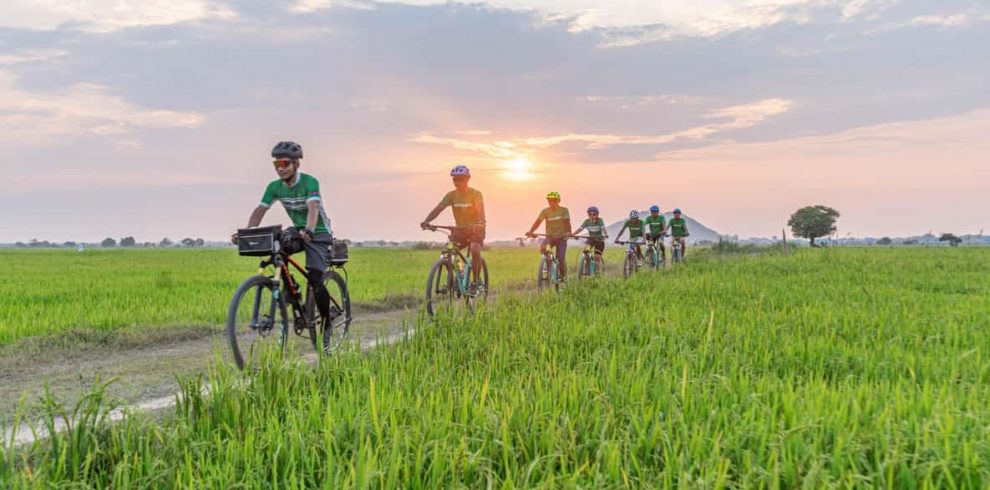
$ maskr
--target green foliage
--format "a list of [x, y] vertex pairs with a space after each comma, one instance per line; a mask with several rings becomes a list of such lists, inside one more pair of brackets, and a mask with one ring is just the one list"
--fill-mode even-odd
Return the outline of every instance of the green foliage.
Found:
[[876, 245], [884, 246], [888, 246], [892, 244], [893, 242], [891, 238], [889, 237], [883, 237], [878, 240], [877, 239]]
[[990, 474], [990, 282], [990, 250], [924, 250], [902, 249], [834, 249], [758, 259], [697, 260], [664, 275], [641, 274], [628, 281], [612, 279], [573, 283], [560, 295], [499, 297], [498, 304], [474, 318], [419, 326], [414, 336], [397, 346], [336, 356], [315, 369], [278, 363], [242, 376], [223, 364], [209, 374], [205, 393], [197, 380], [185, 380], [175, 414], [157, 425], [134, 418], [106, 426], [95, 419], [52, 442], [0, 453], [0, 479], [13, 487], [316, 488], [619, 488], [988, 488]]
[[809, 239], [813, 247], [815, 244], [815, 239], [821, 237], [829, 235], [836, 231], [835, 223], [840, 214], [837, 210], [823, 205], [815, 205], [801, 208], [789, 217], [788, 225], [795, 236]]
[[939, 241], [944, 242], [949, 242], [950, 246], [954, 247], [959, 245], [963, 240], [957, 236], [951, 233], [944, 233], [940, 236]]

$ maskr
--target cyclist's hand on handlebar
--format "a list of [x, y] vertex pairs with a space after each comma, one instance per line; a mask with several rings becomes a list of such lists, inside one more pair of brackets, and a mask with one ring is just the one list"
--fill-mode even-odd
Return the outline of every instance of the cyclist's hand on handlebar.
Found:
[[530, 238], [534, 238], [536, 237], [535, 233], [534, 233], [530, 231], [525, 234], [525, 236]]
[[432, 229], [432, 227], [429, 222], [422, 222], [420, 226], [422, 227], [420, 228], [424, 230], [428, 230]]

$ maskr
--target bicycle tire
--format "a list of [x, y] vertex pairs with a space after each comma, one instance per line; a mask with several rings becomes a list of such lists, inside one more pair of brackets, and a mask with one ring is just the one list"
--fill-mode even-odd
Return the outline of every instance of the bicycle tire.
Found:
[[[235, 291], [228, 308], [226, 331], [234, 360], [238, 368], [243, 370], [246, 364], [256, 369], [260, 367], [260, 361], [274, 349], [281, 355], [284, 351], [288, 330], [288, 315], [283, 295], [280, 299], [273, 297], [274, 282], [269, 276], [255, 275], [242, 282]], [[255, 294], [249, 303], [243, 303], [253, 290]], [[264, 313], [263, 304], [267, 311], [260, 319], [258, 315]], [[242, 324], [242, 320], [247, 320], [248, 324]]]
[[591, 273], [591, 266], [590, 261], [586, 253], [582, 253], [582, 255], [578, 265], [578, 275], [579, 279], [590, 277]]
[[452, 266], [446, 260], [440, 259], [433, 264], [430, 270], [426, 287], [426, 310], [431, 320], [435, 318], [436, 314], [441, 311], [451, 311], [454, 299], [459, 299], [459, 292]]
[[488, 294], [489, 290], [489, 273], [487, 264], [486, 260], [482, 256], [481, 261], [481, 270], [480, 274], [482, 283], [484, 287], [483, 291], [475, 296], [471, 301], [479, 301], [483, 303], [487, 301]]
[[632, 275], [633, 271], [635, 258], [634, 257], [634, 253], [627, 252], [625, 258], [623, 268], [624, 279], [628, 279]]
[[349, 331], [349, 327], [353, 319], [351, 311], [351, 303], [346, 280], [336, 270], [329, 270], [324, 273], [324, 283], [330, 295], [330, 307], [332, 320], [325, 324], [319, 314], [313, 298], [309, 296], [306, 303], [307, 311], [315, 313], [314, 325], [319, 326], [319, 343], [322, 347], [322, 353], [329, 354], [338, 349], [343, 343]]
[[540, 259], [537, 276], [538, 291], [541, 292], [549, 288], [551, 279], [550, 273], [550, 269], [552, 266], [551, 261], [544, 256]]

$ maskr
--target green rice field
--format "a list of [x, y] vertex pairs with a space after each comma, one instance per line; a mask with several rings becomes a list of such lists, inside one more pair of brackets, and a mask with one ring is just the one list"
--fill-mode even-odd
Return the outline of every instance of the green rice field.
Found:
[[[405, 342], [364, 352], [348, 351], [312, 367], [276, 362], [245, 376], [222, 362], [200, 380], [211, 388], [205, 395], [197, 378], [183, 381], [183, 400], [161, 421], [138, 415], [110, 425], [99, 418], [111, 407], [96, 390], [79, 408], [88, 417], [50, 440], [20, 447], [5, 445], [0, 453], [0, 487], [173, 488], [990, 488], [990, 249], [803, 249], [788, 256], [704, 258], [667, 273], [570, 283], [560, 294], [505, 293], [475, 316], [421, 324]], [[205, 301], [192, 310], [174, 312], [157, 297], [116, 306], [125, 317], [88, 316], [84, 307], [71, 311], [98, 326], [151, 318], [165, 324], [197, 311], [196, 321], [220, 321]], [[190, 254], [186, 269], [168, 273], [175, 285], [210, 261], [230, 265], [204, 271], [200, 291], [223, 291], [251, 268], [241, 258]], [[416, 290], [430, 254], [368, 255], [414, 271], [360, 289], [363, 302], [397, 293], [389, 285], [401, 282]], [[506, 261], [504, 280], [528, 278], [535, 259], [531, 250], [492, 255]], [[128, 296], [113, 280], [123, 276], [93, 267], [90, 281], [75, 284]], [[152, 288], [163, 269], [145, 269], [144, 286]], [[372, 268], [355, 260], [354, 275], [372, 276]], [[15, 317], [16, 303], [3, 303], [5, 321]], [[71, 295], [71, 286], [50, 295]], [[217, 293], [220, 309], [227, 296]]]

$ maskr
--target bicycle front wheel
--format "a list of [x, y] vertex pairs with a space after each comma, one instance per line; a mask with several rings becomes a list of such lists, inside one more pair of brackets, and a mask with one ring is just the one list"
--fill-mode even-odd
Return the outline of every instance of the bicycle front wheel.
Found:
[[285, 305], [274, 293], [274, 284], [272, 278], [260, 274], [246, 279], [237, 289], [230, 303], [228, 310], [226, 330], [235, 363], [241, 369], [259, 369], [266, 356], [281, 356], [285, 345], [288, 326], [288, 317]]
[[627, 279], [635, 272], [635, 255], [632, 253], [627, 253], [625, 257], [623, 269], [624, 278]]
[[459, 300], [460, 296], [455, 273], [449, 263], [444, 260], [439, 260], [432, 265], [427, 282], [426, 293], [426, 310], [430, 318], [433, 320], [438, 313], [448, 312], [454, 307], [454, 302]]
[[551, 270], [553, 266], [551, 261], [544, 257], [542, 257], [539, 263], [537, 279], [538, 291], [541, 292], [550, 288], [552, 280]]
[[579, 279], [583, 279], [591, 275], [591, 261], [586, 253], [581, 256], [578, 266], [578, 275]]

